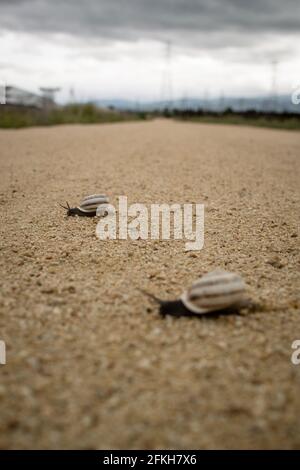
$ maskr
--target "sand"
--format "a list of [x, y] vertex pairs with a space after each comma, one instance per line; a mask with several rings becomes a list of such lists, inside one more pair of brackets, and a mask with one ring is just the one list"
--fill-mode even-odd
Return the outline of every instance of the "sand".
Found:
[[[299, 237], [298, 230], [300, 133], [265, 129], [159, 121], [60, 127], [0, 131], [1, 179], [1, 260], [0, 339], [6, 342], [8, 364], [0, 366], [0, 447], [6, 449], [45, 449], [190, 448], [196, 449], [271, 448], [300, 448], [300, 367], [291, 363], [292, 341], [300, 339], [299, 316]], [[122, 240], [99, 241], [95, 234], [97, 219], [67, 218], [58, 203], [77, 204], [82, 195], [105, 191], [115, 203], [118, 195], [127, 195], [129, 203], [205, 203], [205, 246], [201, 252], [185, 253], [183, 241]], [[249, 285], [249, 295], [263, 306], [258, 311], [226, 316], [194, 318], [160, 318], [156, 305], [138, 290], [143, 288], [165, 299], [176, 298], [198, 276], [217, 267], [239, 272]]]

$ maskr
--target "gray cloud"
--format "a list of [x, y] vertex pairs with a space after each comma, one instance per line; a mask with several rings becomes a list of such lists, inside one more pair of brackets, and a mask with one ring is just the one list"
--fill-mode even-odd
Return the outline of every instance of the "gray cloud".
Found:
[[94, 40], [113, 40], [132, 41], [143, 39], [165, 40], [170, 39], [179, 45], [201, 48], [241, 47], [259, 43], [267, 35], [290, 35], [299, 33], [300, 25], [300, 2], [296, 0], [242, 0], [83, 0], [0, 0], [0, 31], [19, 31], [38, 34], [43, 33], [52, 34], [63, 33], [79, 38]]

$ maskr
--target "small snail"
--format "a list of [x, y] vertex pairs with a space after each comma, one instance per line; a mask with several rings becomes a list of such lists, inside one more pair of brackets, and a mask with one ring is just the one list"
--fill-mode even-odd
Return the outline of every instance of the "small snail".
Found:
[[67, 210], [67, 216], [74, 216], [76, 215], [81, 216], [92, 217], [96, 216], [97, 208], [102, 204], [106, 204], [109, 202], [109, 198], [105, 195], [96, 194], [94, 195], [86, 196], [81, 202], [79, 206], [74, 208], [70, 207], [67, 201], [66, 206], [60, 205], [60, 206]]
[[160, 314], [177, 316], [198, 315], [221, 311], [227, 311], [230, 309], [237, 309], [243, 307], [250, 307], [254, 305], [251, 301], [245, 298], [246, 285], [241, 277], [237, 274], [229, 272], [217, 270], [206, 274], [193, 283], [191, 287], [183, 293], [179, 299], [172, 301], [163, 301], [146, 292], [145, 293], [157, 302], [160, 306]]

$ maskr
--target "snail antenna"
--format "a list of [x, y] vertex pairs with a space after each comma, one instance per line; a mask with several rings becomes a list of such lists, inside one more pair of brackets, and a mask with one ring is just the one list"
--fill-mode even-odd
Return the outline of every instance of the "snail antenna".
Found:
[[140, 288], [138, 290], [142, 293], [147, 296], [151, 299], [153, 300], [160, 305], [161, 305], [165, 302], [164, 301], [158, 298], [154, 295], [153, 294], [146, 291]]

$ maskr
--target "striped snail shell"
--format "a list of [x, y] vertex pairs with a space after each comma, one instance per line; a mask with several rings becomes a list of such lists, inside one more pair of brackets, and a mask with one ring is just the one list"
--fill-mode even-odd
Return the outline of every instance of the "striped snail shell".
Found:
[[179, 299], [171, 301], [165, 301], [157, 298], [151, 294], [145, 293], [160, 304], [160, 313], [163, 315], [184, 316], [191, 315], [200, 315], [212, 312], [222, 311], [227, 312], [230, 308], [235, 309], [245, 306], [249, 307], [254, 304], [245, 298], [246, 285], [240, 275], [229, 272], [217, 270], [204, 275], [192, 284], [190, 288], [183, 293]]
[[79, 206], [72, 208], [66, 202], [67, 206], [61, 206], [67, 210], [67, 215], [70, 216], [76, 216], [74, 215], [92, 217], [96, 216], [97, 208], [102, 204], [106, 204], [109, 202], [109, 198], [103, 194], [95, 194], [84, 197]]
[[218, 270], [206, 274], [193, 283], [191, 287], [181, 295], [181, 300], [187, 309], [194, 313], [203, 314], [228, 308], [239, 305], [244, 299], [246, 289], [246, 285], [239, 274]]

